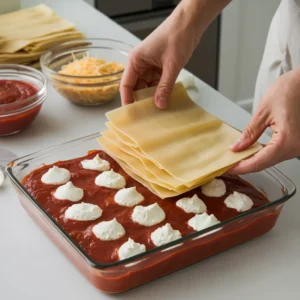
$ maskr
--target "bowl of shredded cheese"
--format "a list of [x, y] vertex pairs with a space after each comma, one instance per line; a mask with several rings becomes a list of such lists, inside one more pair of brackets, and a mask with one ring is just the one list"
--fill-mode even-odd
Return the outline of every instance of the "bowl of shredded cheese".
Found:
[[119, 84], [127, 61], [128, 55], [132, 48], [132, 46], [119, 41], [107, 39], [87, 39], [85, 40], [77, 40], [63, 43], [56, 46], [45, 52], [41, 57], [40, 61], [43, 72], [50, 81], [54, 88], [66, 99], [75, 104], [91, 106], [103, 104], [115, 99], [119, 94]]

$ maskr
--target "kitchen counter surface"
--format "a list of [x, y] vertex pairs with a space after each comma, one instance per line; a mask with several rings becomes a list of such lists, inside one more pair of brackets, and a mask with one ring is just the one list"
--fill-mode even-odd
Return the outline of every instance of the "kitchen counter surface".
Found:
[[[299, 299], [300, 249], [300, 220], [299, 216], [300, 206], [298, 194], [287, 203], [275, 228], [264, 236], [135, 289], [120, 295], [106, 295], [96, 290], [75, 268], [33, 222], [21, 208], [15, 192], [7, 180], [5, 184], [0, 190], [0, 299], [10, 300], [25, 299], [35, 300], [62, 299], [72, 300], [87, 299], [150, 299], [205, 299], [222, 300], [241, 299], [245, 300], [260, 299], [280, 300], [287, 296], [291, 299]], [[63, 99], [48, 85], [49, 94], [41, 112], [30, 128], [20, 134], [10, 137], [0, 138], [0, 147], [13, 152], [19, 156], [24, 155], [86, 135], [99, 131], [104, 128], [105, 112], [120, 105], [119, 99], [105, 106], [86, 108], [72, 105]], [[136, 45], [140, 40], [82, 1], [71, 1], [47, 0], [43, 2], [51, 7], [61, 16], [75, 23], [79, 29], [83, 31], [87, 37], [107, 37], [120, 40]], [[208, 110], [236, 128], [243, 129], [250, 119], [250, 115], [196, 78], [197, 91], [190, 92], [194, 100]], [[300, 162], [296, 159], [278, 165], [279, 169], [295, 182], [300, 190]], [[22, 0], [22, 8], [37, 4], [41, 1], [29, 0]], [[267, 136], [263, 136], [262, 142], [267, 142]]]

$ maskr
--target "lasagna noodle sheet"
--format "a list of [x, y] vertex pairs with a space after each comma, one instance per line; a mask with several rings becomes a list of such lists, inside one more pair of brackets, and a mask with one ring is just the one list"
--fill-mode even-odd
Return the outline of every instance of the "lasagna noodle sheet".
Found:
[[[125, 156], [120, 156], [116, 155], [116, 152], [112, 152], [113, 150], [105, 140], [102, 136], [98, 140], [101, 145], [105, 151], [111, 155], [111, 157], [115, 159], [127, 174], [142, 184], [146, 187], [153, 193], [163, 199], [165, 198], [177, 196], [194, 188], [200, 185], [200, 184], [192, 187], [176, 191], [168, 189], [160, 185], [154, 183], [147, 179], [139, 173], [135, 172], [128, 163]], [[201, 184], [205, 183], [213, 179], [216, 175], [211, 175], [202, 179]], [[227, 170], [219, 170], [220, 175]]]
[[98, 140], [101, 145], [105, 148], [108, 153], [113, 153], [114, 156], [126, 162], [127, 166], [133, 170], [141, 177], [148, 181], [167, 189], [177, 191], [175, 192], [181, 193], [186, 191], [190, 188], [193, 188], [203, 183], [203, 181], [206, 181], [213, 176], [217, 176], [221, 174], [229, 168], [227, 167], [224, 169], [218, 171], [217, 173], [211, 174], [203, 178], [200, 178], [193, 182], [188, 185], [184, 185], [183, 182], [178, 181], [169, 174], [163, 170], [159, 169], [150, 161], [144, 158], [138, 157], [134, 151], [128, 147], [121, 144], [113, 133], [109, 131], [105, 131], [101, 133], [103, 135]]
[[109, 149], [109, 153], [113, 153], [121, 159], [123, 158], [130, 167], [134, 170], [142, 177], [147, 180], [160, 185], [168, 189], [174, 189], [176, 190], [184, 187], [183, 183], [178, 181], [163, 170], [159, 169], [148, 160], [140, 157], [128, 147], [123, 145], [115, 139], [111, 139], [111, 136], [109, 132], [103, 132], [101, 137], [99, 141], [103, 147], [105, 143], [105, 147]]
[[160, 196], [161, 198], [172, 197], [179, 194], [171, 190], [166, 189], [162, 187], [161, 186], [151, 182], [142, 177], [134, 171], [132, 169], [128, 164], [124, 155], [121, 159], [115, 152], [113, 153], [111, 152], [112, 148], [110, 147], [108, 142], [102, 137], [101, 136], [98, 140], [104, 150], [113, 158], [117, 161], [127, 174], [128, 174], [133, 178], [141, 183], [149, 189], [149, 190], [155, 194]]
[[[139, 159], [125, 152], [118, 148], [115, 144], [103, 137], [100, 137], [98, 141], [107, 151], [108, 149], [108, 153], [113, 153], [114, 156], [120, 160], [124, 161], [128, 167], [141, 177], [146, 181], [151, 183], [155, 185], [159, 185], [164, 188], [171, 190], [175, 188], [165, 183], [163, 186], [161, 180], [152, 173], [147, 170]], [[184, 189], [180, 189], [182, 190], [177, 190], [180, 192], [184, 191]]]
[[110, 130], [110, 132], [113, 132], [122, 142], [130, 147], [137, 148], [138, 146], [136, 142], [126, 135], [121, 132], [123, 131], [121, 131], [110, 122], [106, 122], [105, 124]]
[[[160, 180], [162, 186], [168, 188], [172, 187], [174, 189], [179, 191], [184, 186], [187, 188], [192, 187], [198, 184], [199, 179], [191, 182], [179, 180], [164, 170], [160, 168], [151, 161], [140, 149], [135, 147], [131, 147], [119, 136], [119, 132], [114, 131], [114, 129], [110, 129], [101, 133], [104, 138], [112, 143], [121, 150], [129, 155], [133, 156], [140, 161], [145, 169]], [[109, 128], [111, 126], [107, 123]], [[133, 166], [134, 169], [137, 166]]]
[[[124, 151], [133, 155], [140, 159], [148, 170], [160, 178], [161, 178], [162, 182], [165, 182], [170, 184], [176, 188], [184, 184], [186, 187], [190, 187], [194, 186], [199, 183], [199, 178], [192, 181], [178, 179], [178, 178], [174, 177], [165, 170], [161, 168], [161, 166], [154, 161], [150, 160], [152, 159], [136, 145], [133, 140], [131, 140], [119, 130], [111, 123], [107, 121], [106, 125], [111, 130], [103, 132], [103, 133], [107, 139], [111, 140], [115, 143], [117, 143], [118, 147]], [[157, 169], [159, 170], [159, 174], [157, 173]]]
[[114, 127], [120, 131], [122, 135], [127, 136], [129, 140], [133, 140], [142, 152], [147, 154], [147, 157], [158, 166], [180, 181], [187, 182], [199, 182], [200, 178], [214, 177], [220, 170], [224, 170], [239, 161], [257, 152], [261, 147], [258, 143], [244, 151], [237, 153], [232, 152], [228, 147], [239, 138], [240, 132], [221, 121], [198, 106], [190, 99], [182, 84], [178, 83], [175, 86], [167, 109], [161, 110], [155, 107], [152, 97], [134, 103], [114, 110], [107, 113], [107, 117]]
[[39, 58], [42, 52], [52, 46], [59, 43], [71, 40], [82, 38], [83, 36], [77, 29], [76, 31], [74, 24], [57, 16], [52, 9], [43, 4], [42, 4], [26, 9], [16, 11], [11, 13], [0, 15], [0, 63], [19, 63], [28, 64], [32, 60], [28, 57], [24, 57], [24, 53]]
[[77, 39], [83, 38], [83, 34], [80, 32], [76, 30], [68, 30], [66, 31], [52, 34], [42, 37], [39, 39], [34, 39], [30, 41], [30, 44], [29, 44], [23, 49], [27, 52], [34, 52], [38, 51], [45, 50], [59, 43]]
[[26, 26], [21, 26], [14, 28], [8, 29], [11, 33], [11, 38], [7, 37], [6, 40], [1, 43], [0, 48], [0, 52], [5, 53], [14, 53], [24, 48], [32, 43], [38, 43], [40, 39], [39, 37], [42, 37], [51, 33], [55, 33], [64, 31], [69, 30], [75, 26], [68, 21], [60, 19], [56, 16], [57, 20], [44, 20], [37, 24], [27, 23]]
[[42, 51], [40, 52], [28, 53], [21, 51], [22, 52], [17, 54], [19, 55], [11, 54], [0, 54], [0, 63], [9, 63], [24, 64], [28, 64], [34, 61], [40, 60], [39, 59], [40, 57], [43, 52]]
[[[211, 180], [215, 177], [220, 176], [237, 162], [257, 152], [262, 147], [257, 144], [240, 153], [234, 153], [229, 150], [229, 145], [239, 137], [240, 132], [226, 124], [196, 105], [188, 96], [182, 84], [178, 83], [174, 88], [167, 110], [160, 110], [155, 107], [153, 100], [155, 88], [141, 90], [135, 93], [135, 103], [112, 111], [106, 114], [109, 120], [106, 124], [109, 130], [103, 131], [99, 141], [105, 151], [113, 157], [129, 175], [144, 185], [155, 194], [162, 198], [177, 196]], [[143, 100], [143, 96], [148, 98]]]

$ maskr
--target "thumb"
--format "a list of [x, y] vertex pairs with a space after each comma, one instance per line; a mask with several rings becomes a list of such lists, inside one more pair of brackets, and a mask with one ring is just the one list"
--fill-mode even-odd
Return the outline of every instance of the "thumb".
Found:
[[173, 67], [171, 68], [166, 68], [166, 66], [163, 70], [154, 98], [155, 103], [158, 108], [163, 109], [167, 107], [168, 100], [172, 92], [174, 84], [179, 73]]
[[235, 152], [241, 151], [246, 149], [252, 145], [257, 141], [264, 131], [268, 126], [267, 121], [267, 113], [262, 110], [258, 111], [257, 111], [248, 124], [244, 130], [240, 138], [234, 143], [230, 146], [230, 149]]

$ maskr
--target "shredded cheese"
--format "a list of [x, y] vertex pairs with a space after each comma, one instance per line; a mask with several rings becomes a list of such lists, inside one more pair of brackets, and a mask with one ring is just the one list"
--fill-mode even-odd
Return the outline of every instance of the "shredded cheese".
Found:
[[[60, 77], [56, 78], [62, 83], [53, 83], [54, 87], [66, 98], [71, 101], [78, 104], [93, 105], [109, 101], [117, 95], [119, 90], [119, 82], [115, 82], [121, 79], [121, 74], [112, 75], [101, 78], [100, 76], [113, 74], [124, 70], [124, 66], [122, 64], [114, 62], [107, 62], [103, 59], [94, 58], [86, 56], [78, 60], [72, 53], [73, 61], [61, 67], [59, 74], [77, 76], [84, 77], [82, 78], [64, 78]], [[79, 84], [76, 87], [63, 84], [64, 83]], [[79, 86], [82, 85], [88, 85], [90, 84], [99, 84], [99, 86]], [[99, 76], [99, 78], [89, 78], [87, 77]], [[110, 85], [109, 82], [114, 82]]]
[[123, 70], [124, 69], [123, 65], [115, 62], [106, 62], [105, 60], [101, 59], [94, 58], [88, 57], [84, 57], [84, 58], [77, 60], [79, 59], [74, 59], [74, 61], [66, 65], [64, 65], [59, 73], [61, 74], [77, 76], [83, 76], [83, 77], [107, 75], [115, 73]]

